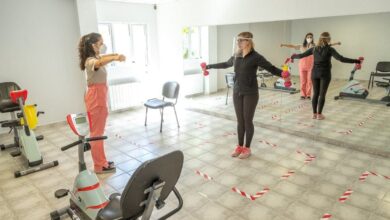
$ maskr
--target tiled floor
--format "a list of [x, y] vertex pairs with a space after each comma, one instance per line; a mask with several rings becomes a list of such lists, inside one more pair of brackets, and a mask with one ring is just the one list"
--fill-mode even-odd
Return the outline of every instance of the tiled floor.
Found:
[[[255, 118], [256, 125], [252, 148], [253, 154], [249, 159], [243, 160], [232, 158], [228, 155], [236, 143], [234, 112], [231, 101], [225, 106], [225, 93], [179, 101], [178, 114], [181, 126], [178, 130], [171, 108], [166, 110], [163, 132], [159, 132], [159, 111], [150, 111], [148, 126], [144, 127], [144, 108], [110, 115], [106, 132], [109, 138], [106, 142], [106, 156], [117, 163], [117, 172], [113, 174], [98, 175], [107, 194], [117, 191], [121, 192], [132, 173], [142, 162], [176, 149], [183, 151], [185, 158], [184, 167], [177, 186], [184, 199], [184, 208], [170, 219], [221, 219], [308, 220], [321, 219], [324, 214], [328, 213], [332, 215], [331, 220], [381, 220], [390, 219], [390, 180], [382, 176], [390, 176], [390, 161], [386, 154], [390, 149], [389, 127], [385, 124], [390, 120], [389, 109], [382, 106], [346, 101], [333, 101], [332, 99], [342, 82], [335, 81], [330, 89], [324, 113], [328, 118], [323, 121], [312, 120], [309, 101], [299, 101], [299, 94], [292, 95], [260, 90], [260, 99]], [[65, 124], [40, 127], [36, 133], [45, 135], [45, 140], [39, 142], [45, 161], [59, 159], [60, 165], [54, 168], [16, 179], [12, 172], [22, 166], [23, 160], [9, 156], [9, 151], [0, 152], [0, 219], [49, 219], [50, 211], [67, 205], [68, 199], [54, 199], [53, 192], [59, 188], [70, 188], [78, 171], [76, 149], [60, 152], [60, 147], [77, 139]], [[269, 191], [253, 201], [231, 190], [235, 187], [252, 195], [268, 187]], [[154, 219], [178, 204], [174, 197], [170, 195], [165, 209], [154, 212]], [[344, 203], [339, 202], [339, 198], [350, 188], [353, 192]], [[364, 182], [358, 180], [364, 171], [371, 171], [378, 175], [370, 174]], [[196, 169], [210, 176], [213, 180], [207, 180], [196, 174]], [[10, 136], [1, 135], [0, 143], [9, 142]], [[86, 153], [87, 164], [92, 167], [90, 153]], [[285, 179], [280, 177], [293, 170], [293, 174]], [[335, 132], [352, 130], [352, 134], [343, 134]], [[368, 149], [360, 149], [363, 145]], [[358, 151], [353, 149], [356, 144]]]

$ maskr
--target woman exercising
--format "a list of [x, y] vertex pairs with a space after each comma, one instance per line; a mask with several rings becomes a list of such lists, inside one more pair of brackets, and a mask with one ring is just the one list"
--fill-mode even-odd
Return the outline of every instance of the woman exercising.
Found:
[[325, 98], [329, 84], [331, 80], [331, 58], [332, 56], [336, 59], [344, 63], [360, 63], [361, 61], [357, 59], [352, 59], [346, 58], [340, 55], [330, 44], [331, 38], [330, 34], [327, 32], [323, 32], [320, 37], [317, 45], [307, 50], [301, 54], [293, 54], [290, 59], [298, 59], [306, 57], [313, 55], [314, 60], [314, 64], [312, 69], [312, 73], [313, 73], [311, 77], [314, 91], [313, 94], [312, 104], [313, 112], [313, 119], [317, 119], [322, 120], [325, 118], [322, 112], [325, 102]]
[[[234, 71], [235, 73], [234, 80], [233, 99], [237, 122], [238, 144], [230, 156], [235, 157], [242, 159], [248, 158], [251, 154], [250, 145], [253, 137], [254, 131], [253, 119], [258, 101], [259, 98], [257, 77], [256, 73], [259, 66], [276, 75], [281, 77], [282, 70], [277, 68], [269, 62], [261, 55], [254, 50], [253, 35], [249, 32], [241, 32], [237, 38], [237, 43], [238, 49], [234, 56], [233, 56], [226, 62], [215, 64], [206, 65], [204, 69], [225, 69], [234, 66]], [[244, 135], [246, 139], [244, 146]]]
[[[106, 121], [108, 115], [107, 100], [107, 73], [105, 67], [106, 64], [115, 61], [125, 61], [125, 56], [120, 54], [114, 54], [100, 55], [100, 51], [104, 48], [102, 36], [97, 33], [91, 33], [84, 36], [80, 39], [78, 49], [79, 53], [80, 65], [81, 70], [85, 71], [88, 85], [88, 89], [84, 98], [87, 111], [90, 115], [91, 124], [90, 135], [91, 137], [102, 136], [104, 133]], [[94, 169], [96, 173], [100, 173], [115, 172], [116, 169], [114, 163], [115, 162], [107, 161], [105, 154], [103, 141], [95, 141], [91, 143], [91, 152], [94, 164]]]
[[[302, 100], [306, 98], [310, 100], [311, 96], [312, 83], [311, 82], [311, 74], [313, 66], [313, 57], [311, 54], [310, 56], [300, 59], [299, 63], [300, 83], [301, 98]], [[291, 48], [296, 50], [300, 50], [302, 54], [303, 53], [307, 50], [315, 46], [313, 35], [312, 33], [307, 33], [305, 36], [304, 40], [302, 45], [284, 44], [279, 45], [283, 47]], [[342, 43], [339, 42], [335, 43], [329, 45], [331, 46], [335, 45], [339, 45]]]

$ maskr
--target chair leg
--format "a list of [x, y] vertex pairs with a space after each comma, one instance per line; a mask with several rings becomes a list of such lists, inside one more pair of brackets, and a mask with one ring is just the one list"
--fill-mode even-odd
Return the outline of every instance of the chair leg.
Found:
[[176, 110], [174, 105], [173, 107], [174, 111], [177, 123], [178, 128], [180, 128], [180, 127], [177, 115]]
[[147, 117], [148, 111], [148, 107], [146, 107], [145, 121], [145, 124], [143, 125], [147, 126]]
[[161, 116], [160, 129], [160, 134], [162, 131], [163, 117], [163, 109], [164, 111], [163, 107], [160, 112], [161, 112]]
[[372, 76], [371, 74], [369, 80], [368, 85], [368, 89], [370, 89], [371, 85]]
[[227, 89], [226, 100], [225, 105], [229, 104], [228, 103], [228, 98], [229, 90], [229, 86]]

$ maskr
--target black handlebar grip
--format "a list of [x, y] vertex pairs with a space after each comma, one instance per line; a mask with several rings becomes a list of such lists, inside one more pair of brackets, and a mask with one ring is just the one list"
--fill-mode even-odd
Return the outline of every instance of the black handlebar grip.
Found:
[[82, 140], [77, 140], [79, 141], [76, 141], [63, 147], [61, 147], [61, 150], [64, 151], [81, 143], [82, 143]]
[[107, 139], [107, 136], [101, 136], [97, 137], [94, 137], [86, 138], [86, 142], [96, 141], [101, 140]]

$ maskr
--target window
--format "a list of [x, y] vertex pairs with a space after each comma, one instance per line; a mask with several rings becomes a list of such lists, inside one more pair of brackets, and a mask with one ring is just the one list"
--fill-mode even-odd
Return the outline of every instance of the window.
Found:
[[110, 65], [115, 66], [127, 67], [132, 68], [137, 67], [138, 70], [142, 69], [146, 71], [146, 67], [148, 66], [148, 58], [147, 35], [147, 28], [145, 24], [137, 24], [115, 23], [100, 23], [98, 26], [99, 32], [102, 36], [107, 47], [107, 53], [117, 53], [124, 54], [127, 58], [126, 62], [121, 63], [115, 62]]
[[99, 32], [102, 36], [107, 48], [107, 53], [118, 53], [126, 55], [126, 62], [113, 62], [107, 65], [109, 90], [109, 102], [110, 110], [117, 110], [140, 105], [145, 98], [143, 94], [139, 94], [143, 87], [142, 82], [142, 74], [148, 72], [148, 61], [147, 26], [143, 24], [111, 23], [100, 23], [98, 26]]
[[199, 59], [203, 56], [201, 56], [202, 52], [201, 47], [202, 42], [201, 41], [201, 35], [202, 29], [199, 27], [185, 27], [182, 29], [183, 37], [183, 59]]

